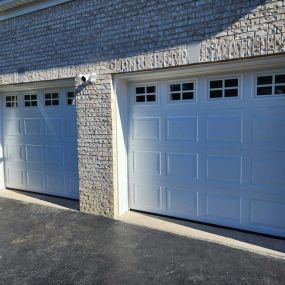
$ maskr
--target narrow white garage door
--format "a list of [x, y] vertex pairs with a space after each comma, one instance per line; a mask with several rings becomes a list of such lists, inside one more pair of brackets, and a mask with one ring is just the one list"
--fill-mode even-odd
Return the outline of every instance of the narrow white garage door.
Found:
[[281, 236], [285, 236], [285, 72], [257, 74], [246, 73], [230, 76], [218, 76], [168, 81], [144, 82], [130, 86], [129, 113], [130, 111], [128, 158], [129, 170], [130, 208], [139, 210], [233, 227]]
[[5, 179], [6, 188], [11, 188], [49, 194], [59, 196], [73, 198], [78, 198], [77, 134], [76, 125], [76, 115], [74, 93], [72, 90], [56, 90], [33, 91], [14, 93], [8, 93], [2, 98], [3, 102], [3, 116]]

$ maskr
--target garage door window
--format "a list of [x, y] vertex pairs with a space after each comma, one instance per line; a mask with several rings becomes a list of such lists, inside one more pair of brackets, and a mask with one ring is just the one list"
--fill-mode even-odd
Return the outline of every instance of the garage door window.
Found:
[[45, 106], [55, 106], [59, 105], [59, 94], [57, 93], [46, 93], [45, 96]]
[[136, 99], [136, 103], [153, 102], [155, 102], [157, 97], [156, 93], [156, 89], [157, 89], [155, 85], [152, 85], [148, 86], [140, 86], [136, 87], [136, 93], [135, 97]]
[[37, 106], [37, 96], [36, 94], [33, 94], [29, 95], [24, 95], [24, 103], [25, 107], [33, 107]]
[[223, 98], [238, 97], [239, 95], [239, 79], [237, 78], [228, 78], [226, 79], [220, 79], [210, 80], [209, 83], [209, 98], [212, 99]]
[[281, 95], [285, 95], [285, 74], [279, 74], [275, 75], [257, 76], [257, 84], [256, 95], [259, 96]]
[[170, 101], [174, 101], [193, 100], [194, 98], [194, 82], [187, 82], [183, 83], [174, 83], [169, 85]]
[[73, 91], [69, 91], [68, 93], [67, 91], [67, 105], [75, 105], [75, 95]]
[[13, 108], [18, 107], [18, 96], [6, 96], [6, 107], [8, 108], [13, 107], [15, 107]]

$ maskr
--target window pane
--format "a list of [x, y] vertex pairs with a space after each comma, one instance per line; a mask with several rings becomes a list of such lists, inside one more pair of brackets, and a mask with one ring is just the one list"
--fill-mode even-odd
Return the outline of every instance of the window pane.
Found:
[[145, 92], [150, 93], [155, 93], [156, 91], [156, 86], [148, 86], [146, 89], [148, 90]]
[[24, 98], [24, 100], [29, 100], [30, 99], [30, 95], [25, 95]]
[[279, 95], [280, 94], [285, 94], [285, 85], [280, 85], [282, 86], [276, 86], [275, 89], [275, 94]]
[[31, 95], [31, 99], [34, 100], [36, 100], [37, 99], [37, 95]]
[[225, 97], [237, 97], [238, 95], [238, 89], [226, 89], [225, 92]]
[[73, 98], [74, 96], [74, 92], [68, 92], [67, 94], [68, 98]]
[[278, 83], [276, 84], [281, 83], [285, 83], [285, 74], [281, 74], [283, 75], [276, 75], [275, 78], [275, 83]]
[[145, 102], [145, 96], [143, 95], [141, 96], [136, 96], [136, 102]]
[[45, 94], [45, 99], [51, 99], [51, 94]]
[[53, 99], [57, 99], [58, 97], [58, 93], [52, 93], [52, 97]]
[[57, 100], [53, 100], [53, 105], [59, 105], [59, 101]]
[[272, 84], [272, 76], [260, 76], [262, 77], [258, 77], [257, 84], [259, 85]]
[[222, 88], [223, 86], [222, 80], [213, 80], [215, 81], [210, 81], [210, 86], [211, 90], [213, 88]]
[[71, 92], [67, 92], [67, 105], [75, 105], [75, 96], [74, 92], [70, 91]]
[[31, 104], [31, 106], [37, 106], [37, 101], [32, 101]]
[[225, 87], [237, 87], [238, 85], [238, 79], [237, 78], [235, 79], [226, 79], [225, 82]]
[[268, 87], [257, 87], [257, 95], [272, 95], [272, 87], [270, 86]]
[[46, 106], [50, 106], [51, 104], [51, 100], [46, 100], [45, 103]]
[[181, 88], [180, 84], [171, 84], [170, 87], [170, 91], [173, 92], [180, 91], [181, 89]]
[[221, 98], [222, 96], [222, 90], [211, 90], [210, 93], [210, 98]]
[[29, 107], [30, 105], [30, 101], [26, 101], [25, 103], [25, 107]]
[[6, 96], [6, 107], [18, 107], [18, 97], [16, 96]]
[[156, 96], [154, 95], [147, 95], [147, 100], [148, 102], [152, 102], [156, 100]]
[[170, 100], [180, 100], [181, 96], [180, 93], [172, 93], [170, 96]]
[[189, 100], [194, 98], [194, 96], [193, 92], [184, 92], [182, 95], [182, 99], [185, 100]]
[[145, 92], [145, 87], [137, 87], [136, 90], [136, 94], [144, 94]]
[[193, 90], [194, 86], [194, 84], [192, 83], [183, 83], [182, 88], [183, 91]]

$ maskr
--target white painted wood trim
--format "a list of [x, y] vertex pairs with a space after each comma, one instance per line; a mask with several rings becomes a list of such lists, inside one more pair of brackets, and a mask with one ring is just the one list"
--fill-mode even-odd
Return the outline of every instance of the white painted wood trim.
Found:
[[75, 78], [72, 78], [68, 79], [62, 79], [46, 81], [32, 82], [14, 84], [0, 85], [0, 94], [6, 93], [9, 92], [16, 92], [24, 90], [25, 91], [34, 90], [45, 89], [49, 89], [58, 88], [59, 86], [63, 88], [75, 88]]
[[[120, 81], [114, 80], [113, 85], [114, 89], [115, 109], [115, 117], [116, 139], [114, 142], [116, 149], [116, 153], [114, 157], [114, 171], [118, 174], [115, 176], [117, 180], [114, 184], [115, 186], [115, 210], [116, 208], [115, 218], [123, 214], [129, 210], [128, 193], [128, 174], [127, 151], [127, 142], [128, 144], [126, 128], [127, 112], [127, 100], [128, 94], [127, 89], [127, 85], [125, 81]], [[117, 94], [121, 94], [118, 97]]]
[[[4, 147], [3, 130], [3, 123], [2, 123], [0, 125], [0, 190], [5, 189], [5, 185], [4, 170], [4, 150], [3, 152]], [[3, 109], [1, 106], [0, 111], [0, 116], [1, 122], [4, 122], [3, 121]], [[3, 101], [3, 96], [0, 96], [0, 104], [2, 107]]]
[[3, 21], [8, 19], [11, 18], [30, 13], [53, 6], [67, 2], [72, 1], [70, 0], [43, 0], [39, 1], [31, 0], [21, 0], [23, 1], [15, 0], [5, 0], [0, 3], [0, 21]]

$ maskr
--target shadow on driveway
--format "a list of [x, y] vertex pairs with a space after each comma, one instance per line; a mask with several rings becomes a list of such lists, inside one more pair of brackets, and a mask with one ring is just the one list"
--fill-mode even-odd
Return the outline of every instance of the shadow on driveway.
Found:
[[189, 220], [186, 220], [169, 217], [137, 211], [131, 211], [143, 214], [143, 215], [155, 218], [158, 220], [166, 221], [175, 224], [184, 226], [193, 229], [201, 231], [205, 233], [214, 234], [223, 237], [230, 238], [234, 240], [244, 242], [255, 246], [259, 246], [268, 249], [280, 252], [285, 253], [285, 238], [272, 236], [250, 232], [240, 230], [232, 228], [215, 225], [208, 224]]
[[115, 220], [64, 210], [8, 199], [0, 198], [0, 284], [127, 284], [271, 284], [285, 284], [285, 261], [243, 251], [207, 242], [149, 229], [126, 224]]

